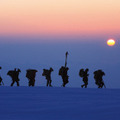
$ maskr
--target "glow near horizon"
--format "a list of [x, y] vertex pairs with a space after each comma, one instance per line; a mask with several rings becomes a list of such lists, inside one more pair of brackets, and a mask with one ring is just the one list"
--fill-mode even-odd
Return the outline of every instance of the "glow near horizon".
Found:
[[109, 32], [114, 34], [115, 33], [119, 31], [120, 31], [120, 9], [119, 4], [120, 6], [120, 1], [118, 0], [65, 0], [43, 0], [45, 1], [39, 0], [6, 0], [5, 0], [0, 1], [0, 35], [37, 35], [41, 34], [46, 35], [57, 35], [64, 34], [62, 35], [69, 34], [75, 35], [84, 34], [95, 34]]

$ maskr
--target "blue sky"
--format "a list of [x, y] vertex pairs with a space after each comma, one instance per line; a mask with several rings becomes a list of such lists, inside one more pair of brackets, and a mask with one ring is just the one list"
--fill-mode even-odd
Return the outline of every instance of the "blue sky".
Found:
[[[24, 70], [31, 68], [37, 69], [39, 72], [37, 73], [36, 80], [36, 86], [45, 86], [46, 82], [45, 78], [41, 75], [42, 73], [42, 69], [45, 68], [53, 67], [54, 71], [52, 74], [53, 86], [61, 86], [62, 82], [62, 80], [60, 76], [58, 76], [58, 71], [61, 66], [64, 65], [65, 59], [65, 52], [67, 51], [69, 52], [68, 61], [68, 67], [70, 68], [69, 73], [68, 73], [70, 77], [69, 80], [68, 87], [80, 87], [83, 82], [82, 83], [82, 78], [80, 78], [78, 74], [80, 69], [83, 68], [88, 68], [90, 69], [89, 74], [90, 74], [89, 79], [89, 83], [88, 87], [93, 88], [97, 88], [97, 87], [94, 83], [93, 72], [98, 69], [102, 69], [106, 74], [107, 75], [103, 78], [107, 87], [110, 88], [120, 88], [119, 73], [120, 63], [120, 59], [119, 50], [120, 52], [119, 42], [117, 41], [116, 45], [112, 47], [107, 46], [106, 44], [106, 40], [101, 40], [95, 41], [92, 39], [101, 39], [100, 37], [98, 38], [93, 38], [91, 37], [83, 41], [69, 42], [69, 40], [65, 38], [64, 42], [51, 42], [45, 43], [47, 42], [32, 43], [24, 42], [19, 43], [1, 42], [0, 47], [0, 54], [1, 56], [0, 63], [3, 69], [2, 69], [0, 73], [3, 78], [5, 85], [9, 86], [11, 82], [11, 78], [10, 77], [6, 75], [8, 70], [14, 69], [16, 67], [21, 69], [22, 71], [20, 75], [20, 85], [22, 86], [26, 86], [28, 85], [28, 81], [25, 77], [26, 71]], [[14, 38], [7, 38], [9, 39], [9, 40]], [[76, 39], [80, 39], [82, 38], [78, 38]], [[26, 41], [26, 38], [22, 38], [25, 39]], [[33, 39], [34, 41], [34, 38], [30, 38]]]

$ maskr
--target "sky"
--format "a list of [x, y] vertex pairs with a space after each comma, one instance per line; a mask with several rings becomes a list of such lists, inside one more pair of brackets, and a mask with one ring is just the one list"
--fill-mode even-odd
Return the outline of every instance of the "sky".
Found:
[[[20, 85], [24, 86], [28, 85], [28, 81], [25, 77], [26, 69], [30, 68], [34, 68], [38, 70], [36, 81], [36, 86], [45, 86], [46, 84], [45, 77], [41, 76], [43, 68], [49, 69], [49, 67], [53, 67], [54, 71], [52, 76], [53, 80], [53, 86], [61, 86], [62, 80], [60, 76], [58, 76], [58, 71], [61, 66], [64, 65], [65, 53], [67, 50], [69, 53], [68, 61], [69, 73], [69, 81], [68, 87], [78, 87], [82, 84], [82, 80], [78, 74], [81, 68], [90, 68], [89, 75], [89, 88], [96, 88], [93, 77], [93, 72], [98, 69], [102, 69], [106, 74], [104, 77], [107, 88], [120, 88], [120, 78], [119, 74], [120, 62], [120, 58], [119, 54], [120, 48], [120, 43], [119, 41], [120, 37], [119, 33], [120, 29], [120, 6], [119, 8], [120, 2], [119, 0], [54, 0], [15, 0], [1, 0], [0, 3], [0, 57], [0, 65], [3, 67], [0, 73], [6, 85], [10, 85], [11, 81], [10, 77], [6, 75], [7, 71], [16, 67], [21, 69], [20, 79]], [[116, 43], [114, 47], [107, 46], [106, 41], [111, 38], [115, 39]]]
[[118, 0], [56, 0], [43, 0], [45, 1], [39, 0], [1, 0], [0, 3], [0, 35], [10, 35], [14, 36], [19, 35], [39, 35], [37, 36], [44, 35], [50, 35], [54, 36], [59, 35], [74, 35], [74, 36], [82, 34], [107, 34], [112, 35], [117, 34], [120, 30], [120, 15], [119, 17], [120, 9], [120, 1]]

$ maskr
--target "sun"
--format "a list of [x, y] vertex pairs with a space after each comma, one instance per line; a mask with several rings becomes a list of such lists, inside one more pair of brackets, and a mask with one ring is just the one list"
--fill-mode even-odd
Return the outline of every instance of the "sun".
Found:
[[107, 41], [107, 45], [110, 46], [114, 46], [115, 44], [115, 40], [113, 39], [108, 39]]

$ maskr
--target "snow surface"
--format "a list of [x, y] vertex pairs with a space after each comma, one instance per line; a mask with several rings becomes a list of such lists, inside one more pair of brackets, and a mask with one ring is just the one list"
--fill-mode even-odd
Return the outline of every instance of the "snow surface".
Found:
[[43, 87], [0, 87], [0, 120], [120, 120], [120, 89], [93, 89], [89, 88], [85, 89], [79, 88], [64, 88], [60, 87], [60, 88], [55, 87], [51, 88]]

